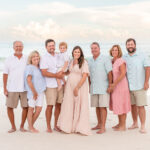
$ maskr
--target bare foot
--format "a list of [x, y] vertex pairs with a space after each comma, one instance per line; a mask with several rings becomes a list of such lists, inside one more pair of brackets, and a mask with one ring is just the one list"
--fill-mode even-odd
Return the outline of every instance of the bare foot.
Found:
[[46, 132], [51, 133], [53, 132], [51, 128], [49, 129], [47, 129]]
[[92, 130], [96, 130], [101, 129], [101, 126], [99, 125], [96, 126], [92, 128]]
[[114, 128], [114, 131], [125, 131], [127, 129], [125, 127], [121, 127], [121, 126], [117, 128]]
[[112, 127], [114, 129], [119, 128], [119, 124], [116, 125]]
[[139, 132], [143, 134], [147, 133], [147, 131], [146, 130], [141, 128], [139, 131]]
[[23, 128], [20, 128], [20, 131], [23, 132], [27, 132], [27, 130]]
[[16, 131], [16, 128], [13, 129], [13, 128], [9, 130], [8, 133], [12, 133]]
[[39, 133], [39, 131], [37, 129], [33, 128], [28, 130], [30, 131], [28, 132], [35, 133]]
[[95, 133], [100, 134], [102, 134], [106, 132], [106, 130], [105, 129], [101, 129]]
[[138, 128], [138, 125], [137, 124], [133, 124], [132, 126], [128, 128], [130, 130]]
[[55, 131], [60, 132], [62, 131], [56, 126], [54, 129]]

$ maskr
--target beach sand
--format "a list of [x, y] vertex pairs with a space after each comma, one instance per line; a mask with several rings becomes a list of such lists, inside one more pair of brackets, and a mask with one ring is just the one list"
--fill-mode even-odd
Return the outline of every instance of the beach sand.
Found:
[[[149, 150], [150, 148], [150, 106], [146, 107], [147, 111], [147, 119], [146, 126], [148, 133], [146, 134], [140, 134], [138, 130], [140, 129], [131, 130], [128, 130], [124, 132], [113, 131], [111, 127], [117, 123], [117, 117], [114, 115], [109, 110], [107, 121], [107, 126], [106, 124], [107, 131], [105, 134], [99, 135], [96, 134], [96, 131], [92, 131], [93, 135], [89, 136], [84, 136], [77, 134], [69, 134], [59, 133], [55, 131], [54, 130], [51, 134], [46, 132], [45, 108], [46, 104], [44, 104], [44, 106], [39, 118], [38, 119], [35, 125], [40, 131], [40, 133], [34, 134], [28, 132], [24, 133], [23, 133], [18, 130], [14, 133], [10, 133], [12, 134], [7, 133], [8, 129], [10, 129], [10, 124], [7, 115], [5, 103], [5, 98], [2, 94], [2, 90], [1, 88], [0, 99], [1, 99], [0, 104], [0, 150], [128, 150]], [[15, 115], [16, 125], [18, 129], [19, 129], [20, 122], [21, 116], [21, 109], [19, 104], [18, 107], [15, 111]], [[95, 110], [94, 108], [90, 108], [90, 115], [91, 127], [92, 127], [96, 125], [96, 117]], [[131, 115], [129, 112], [127, 119], [127, 127], [129, 127], [132, 123]], [[27, 123], [26, 121], [25, 127], [27, 128]]]

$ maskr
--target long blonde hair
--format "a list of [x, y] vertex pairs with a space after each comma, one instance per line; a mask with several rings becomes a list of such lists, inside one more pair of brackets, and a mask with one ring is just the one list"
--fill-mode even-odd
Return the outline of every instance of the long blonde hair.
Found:
[[32, 51], [28, 57], [28, 59], [27, 64], [29, 64], [27, 65], [32, 64], [32, 58], [36, 55], [34, 54], [38, 54], [40, 59], [40, 54], [39, 53], [36, 49], [35, 51]]

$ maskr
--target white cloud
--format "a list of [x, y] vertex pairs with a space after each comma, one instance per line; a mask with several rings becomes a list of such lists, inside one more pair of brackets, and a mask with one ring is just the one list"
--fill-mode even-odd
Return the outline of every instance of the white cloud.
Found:
[[57, 2], [52, 2], [48, 3], [40, 4], [35, 4], [31, 5], [28, 7], [28, 11], [31, 11], [37, 13], [37, 12], [40, 13], [44, 13], [52, 15], [58, 15], [64, 13], [69, 13], [74, 11], [75, 9], [75, 7], [67, 3]]
[[65, 36], [67, 36], [67, 34], [62, 31], [64, 30], [60, 28], [62, 27], [60, 26], [51, 19], [46, 20], [44, 23], [42, 23], [32, 21], [26, 26], [21, 25], [21, 24], [13, 28], [13, 34], [17, 36], [21, 36], [21, 38], [25, 38], [26, 40], [29, 39], [29, 40], [32, 39], [39, 40], [44, 39], [49, 37], [56, 38], [56, 39], [63, 38]]
[[22, 24], [17, 25], [12, 28], [13, 32], [13, 36], [15, 36], [30, 40], [42, 40], [50, 37], [59, 40], [84, 40], [98, 39], [107, 41], [108, 40], [117, 40], [121, 41], [129, 37], [134, 37], [140, 39], [149, 39], [150, 31], [150, 2], [139, 2], [127, 5], [116, 6], [106, 7], [98, 7], [82, 8], [78, 8], [72, 5], [66, 3], [58, 2], [52, 2], [54, 3], [38, 4], [32, 5], [27, 8], [27, 12], [34, 16], [32, 18], [38, 18], [38, 16], [46, 18], [45, 21], [30, 21], [26, 25]]

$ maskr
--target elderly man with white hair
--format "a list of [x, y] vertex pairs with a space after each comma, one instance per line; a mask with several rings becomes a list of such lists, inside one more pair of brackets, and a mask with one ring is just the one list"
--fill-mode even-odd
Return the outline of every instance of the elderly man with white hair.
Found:
[[18, 103], [20, 99], [20, 101], [22, 109], [22, 118], [20, 127], [20, 131], [25, 132], [24, 126], [25, 120], [26, 122], [28, 108], [27, 97], [27, 93], [25, 92], [24, 85], [24, 73], [27, 62], [27, 57], [23, 55], [22, 50], [23, 52], [23, 43], [20, 41], [15, 41], [13, 44], [14, 53], [13, 55], [8, 57], [5, 62], [3, 74], [3, 79], [4, 93], [6, 97], [6, 103], [8, 116], [12, 127], [8, 132], [11, 133], [16, 131], [16, 128], [14, 116], [14, 108], [17, 108]]

